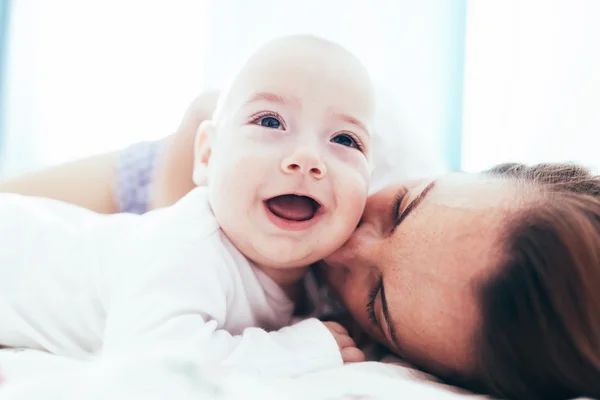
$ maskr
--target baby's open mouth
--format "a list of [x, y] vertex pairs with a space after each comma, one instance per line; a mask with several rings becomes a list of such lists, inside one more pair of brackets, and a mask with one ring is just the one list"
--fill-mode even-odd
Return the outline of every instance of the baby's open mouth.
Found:
[[290, 194], [282, 195], [266, 200], [266, 205], [270, 212], [280, 218], [292, 221], [306, 221], [312, 219], [316, 214], [320, 207], [320, 205], [317, 201], [310, 197]]

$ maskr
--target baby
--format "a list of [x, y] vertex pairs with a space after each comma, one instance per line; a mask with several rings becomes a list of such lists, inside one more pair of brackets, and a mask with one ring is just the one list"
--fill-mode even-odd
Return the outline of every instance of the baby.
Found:
[[198, 131], [195, 149], [194, 182], [208, 186], [196, 188], [174, 205], [142, 215], [125, 214], [106, 216], [52, 200], [3, 194], [0, 198], [0, 345], [34, 348], [81, 359], [97, 353], [113, 354], [136, 345], [174, 344], [197, 354], [204, 362], [255, 368], [261, 372], [290, 375], [361, 359], [362, 355], [340, 325], [309, 319], [288, 327], [308, 266], [339, 248], [349, 237], [359, 221], [365, 204], [371, 175], [370, 142], [374, 110], [374, 94], [368, 75], [360, 62], [343, 48], [318, 38], [294, 35], [267, 43], [250, 58], [221, 97], [212, 121], [203, 122]]

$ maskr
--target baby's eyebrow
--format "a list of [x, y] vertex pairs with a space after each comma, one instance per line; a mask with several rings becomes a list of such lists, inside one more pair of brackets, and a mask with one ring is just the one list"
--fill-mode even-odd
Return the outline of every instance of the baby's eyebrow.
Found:
[[290, 97], [285, 97], [275, 93], [271, 92], [260, 92], [256, 93], [245, 103], [246, 105], [254, 102], [265, 101], [283, 104], [290, 102], [297, 102], [297, 99]]
[[371, 136], [371, 132], [367, 128], [361, 121], [351, 115], [344, 113], [335, 113], [335, 116], [348, 123], [356, 126], [363, 131], [368, 135]]

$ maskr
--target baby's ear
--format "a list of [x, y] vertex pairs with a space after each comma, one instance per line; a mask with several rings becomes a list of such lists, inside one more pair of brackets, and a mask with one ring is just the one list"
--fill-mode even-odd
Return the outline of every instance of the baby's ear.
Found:
[[205, 120], [200, 125], [197, 131], [194, 144], [194, 159], [193, 180], [195, 184], [199, 186], [205, 184], [207, 179], [207, 168], [210, 157], [215, 128], [213, 122], [210, 120]]

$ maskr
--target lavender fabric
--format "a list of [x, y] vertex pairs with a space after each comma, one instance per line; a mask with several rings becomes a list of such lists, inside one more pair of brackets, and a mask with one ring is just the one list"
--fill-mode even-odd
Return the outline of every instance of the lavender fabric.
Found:
[[148, 211], [151, 185], [161, 141], [147, 141], [134, 144], [123, 150], [119, 157], [116, 168], [116, 201], [119, 207], [119, 211], [138, 214], [142, 214]]

